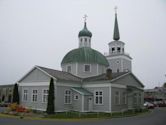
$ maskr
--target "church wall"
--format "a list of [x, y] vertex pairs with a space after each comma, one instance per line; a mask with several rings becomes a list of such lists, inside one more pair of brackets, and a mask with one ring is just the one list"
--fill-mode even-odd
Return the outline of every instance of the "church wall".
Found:
[[[144, 95], [143, 91], [141, 91], [137, 89], [133, 89], [135, 88], [131, 89], [132, 90], [128, 91], [128, 108], [130, 109], [134, 108], [138, 108], [143, 107], [144, 99]], [[136, 93], [136, 101], [134, 101], [134, 96]], [[141, 96], [141, 100], [140, 97], [138, 95], [140, 94]]]
[[[121, 111], [124, 109], [127, 109], [128, 108], [127, 104], [123, 104], [122, 101], [122, 96], [123, 92], [127, 92], [128, 91], [124, 88], [119, 88], [111, 87], [111, 110], [112, 112]], [[115, 101], [115, 93], [118, 92], [120, 93], [120, 104], [116, 104]]]
[[128, 75], [127, 75], [113, 82], [115, 84], [120, 84], [125, 85], [134, 86], [139, 88], [143, 88], [142, 87], [138, 81], [130, 74]]
[[[80, 111], [81, 113], [82, 109], [82, 95], [81, 95], [78, 93], [74, 91], [71, 92], [73, 92], [72, 99], [73, 110], [76, 111]], [[75, 96], [77, 95], [78, 96], [78, 100], [75, 100], [74, 97]]]
[[[64, 104], [64, 100], [65, 90], [71, 90], [71, 87], [63, 86], [57, 86], [57, 88], [55, 100], [55, 111], [59, 112], [73, 110], [73, 106], [71, 102], [71, 104]], [[73, 97], [73, 92], [72, 95]]]
[[109, 87], [86, 87], [86, 89], [93, 93], [93, 97], [95, 97], [94, 94], [95, 96], [95, 91], [102, 91], [103, 93], [103, 104], [97, 105], [96, 105], [94, 101], [96, 100], [93, 98], [93, 111], [98, 112], [109, 112]]
[[131, 61], [125, 59], [121, 59], [123, 60], [123, 67], [124, 71], [128, 70], [131, 71], [132, 67], [131, 64], [132, 66]]
[[[20, 101], [21, 105], [22, 105], [31, 109], [42, 110], [42, 111], [46, 111], [47, 105], [47, 103], [43, 102], [43, 91], [44, 89], [48, 90], [48, 86], [20, 86], [19, 89], [20, 97]], [[37, 101], [35, 102], [32, 101], [32, 92], [33, 90], [37, 90]], [[24, 90], [28, 90], [28, 92], [27, 101], [24, 101], [23, 98], [24, 94], [23, 93]]]
[[36, 82], [46, 82], [50, 81], [50, 77], [45, 74], [39, 70], [35, 68], [34, 70], [30, 72], [27, 76], [20, 81], [21, 82], [27, 83]]
[[106, 67], [102, 65], [98, 65], [98, 75], [105, 73], [106, 73]]
[[121, 58], [117, 58], [115, 59], [108, 59], [109, 65], [110, 65], [109, 68], [112, 69], [112, 72], [117, 72], [118, 68], [120, 73], [122, 71], [121, 66]]
[[[97, 75], [97, 64], [90, 64], [91, 66], [91, 71], [89, 72], [85, 72], [84, 69], [84, 65], [86, 64], [80, 63], [82, 64], [78, 63], [78, 76], [83, 78]], [[87, 62], [87, 64], [88, 64], [88, 63]]]
[[75, 75], [77, 74], [76, 68], [77, 70], [76, 66], [78, 65], [75, 63], [67, 63], [69, 64], [62, 65], [62, 71], [66, 71], [67, 73], [67, 67], [70, 66], [71, 66], [71, 73]]

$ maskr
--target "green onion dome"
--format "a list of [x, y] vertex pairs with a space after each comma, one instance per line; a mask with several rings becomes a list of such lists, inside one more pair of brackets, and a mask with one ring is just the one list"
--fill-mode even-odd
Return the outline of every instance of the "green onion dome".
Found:
[[84, 24], [84, 28], [79, 32], [78, 37], [86, 36], [91, 37], [92, 37], [92, 33], [87, 29], [86, 22]]
[[70, 63], [77, 63], [75, 62], [82, 63], [88, 63], [92, 64], [94, 63], [106, 66], [106, 67], [110, 65], [109, 64], [105, 56], [99, 52], [95, 50], [88, 47], [84, 47], [80, 48], [72, 50], [65, 55], [61, 63], [61, 65], [67, 64]]

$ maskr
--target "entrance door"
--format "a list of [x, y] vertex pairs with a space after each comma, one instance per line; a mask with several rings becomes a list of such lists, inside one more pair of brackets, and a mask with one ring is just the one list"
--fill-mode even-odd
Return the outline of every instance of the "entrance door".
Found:
[[91, 111], [93, 110], [93, 104], [91, 96], [89, 99], [88, 97], [88, 110]]

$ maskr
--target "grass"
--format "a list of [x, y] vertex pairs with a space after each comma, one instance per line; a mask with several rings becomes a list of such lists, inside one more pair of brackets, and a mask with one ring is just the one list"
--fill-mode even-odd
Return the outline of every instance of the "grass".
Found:
[[[94, 119], [104, 119], [117, 118], [126, 117], [130, 117], [138, 115], [147, 113], [148, 112], [150, 111], [146, 109], [141, 109], [139, 110], [130, 110], [123, 112], [106, 113], [101, 112], [97, 113], [91, 112], [83, 113], [71, 111], [69, 112], [62, 112], [56, 113], [52, 115], [44, 115], [44, 113], [42, 113], [36, 114], [36, 117], [30, 116], [22, 116], [21, 114], [19, 115], [20, 114], [14, 115], [4, 114], [0, 114], [0, 117], [7, 118], [17, 118], [21, 119], [24, 118], [22, 119], [37, 120], [64, 120], [62, 121], [67, 120], [71, 121], [70, 120], [74, 121], [77, 120]], [[42, 118], [41, 116], [42, 114]]]
[[89, 118], [114, 118], [125, 117], [129, 117], [134, 116], [148, 112], [150, 110], [144, 109], [138, 109], [140, 110], [136, 109], [138, 110], [130, 110], [123, 112], [106, 113], [100, 112], [96, 113], [92, 112], [83, 113], [71, 111], [72, 112], [64, 112], [56, 113], [53, 115], [46, 115], [45, 118], [58, 119], [73, 119], [78, 118], [76, 119]]

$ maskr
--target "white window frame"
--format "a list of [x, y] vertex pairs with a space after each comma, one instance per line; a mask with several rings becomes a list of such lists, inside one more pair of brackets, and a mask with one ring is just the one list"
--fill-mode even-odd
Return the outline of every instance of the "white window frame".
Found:
[[[84, 70], [82, 71], [87, 72], [91, 72], [91, 64], [84, 64], [84, 68], [83, 66]], [[85, 71], [85, 66], [88, 65], [90, 66], [90, 70], [89, 71]]]
[[[94, 93], [94, 104], [97, 105], [103, 105], [104, 104], [103, 99], [103, 90], [95, 90]], [[96, 93], [97, 91], [98, 93], [102, 92], [102, 95], [98, 94], [97, 96]], [[98, 103], [96, 103], [96, 96], [98, 99]], [[102, 103], [100, 103], [100, 96], [102, 99]]]
[[[31, 101], [33, 102], [37, 102], [38, 101], [38, 89], [32, 89], [32, 96]], [[37, 90], [37, 93], [35, 94], [36, 96], [36, 101], [33, 100], [33, 95], [34, 95], [33, 91], [36, 90]]]
[[142, 104], [142, 94], [140, 93], [138, 93], [138, 102], [137, 100], [138, 104]]
[[[23, 92], [22, 101], [24, 101], [24, 102], [28, 101], [28, 90], [29, 89], [23, 89], [23, 90], [22, 94]], [[27, 93], [25, 93], [25, 90], [27, 91]], [[25, 98], [26, 96], [26, 100]]]
[[127, 104], [127, 92], [122, 92], [122, 104]]
[[[72, 91], [68, 89], [67, 88], [64, 92], [64, 104], [72, 104]], [[70, 102], [66, 102], [66, 98], [69, 98]], [[70, 91], [70, 94], [66, 94], [66, 91]]]
[[[115, 105], [120, 105], [120, 92], [119, 91], [115, 91], [114, 101]], [[116, 98], [118, 98], [117, 101], [118, 99], [118, 103], [116, 102]], [[118, 95], [115, 94], [118, 92]]]
[[69, 68], [70, 66], [71, 70], [69, 73], [73, 72], [72, 71], [72, 67], [71, 65], [67, 65], [66, 68], [66, 72], [68, 72], [68, 66]]
[[[48, 98], [49, 90], [47, 89], [44, 89], [42, 91], [42, 101], [43, 103], [47, 103], [48, 102]], [[47, 93], [43, 93], [45, 92], [45, 90], [47, 91]], [[46, 97], [46, 101], [45, 99]]]
[[134, 93], [133, 96], [133, 104], [137, 105], [138, 104], [137, 100], [138, 102], [138, 93]]
[[[80, 95], [76, 94], [74, 96], [74, 100], [79, 100], [79, 96]], [[78, 98], [76, 98], [77, 96]]]

